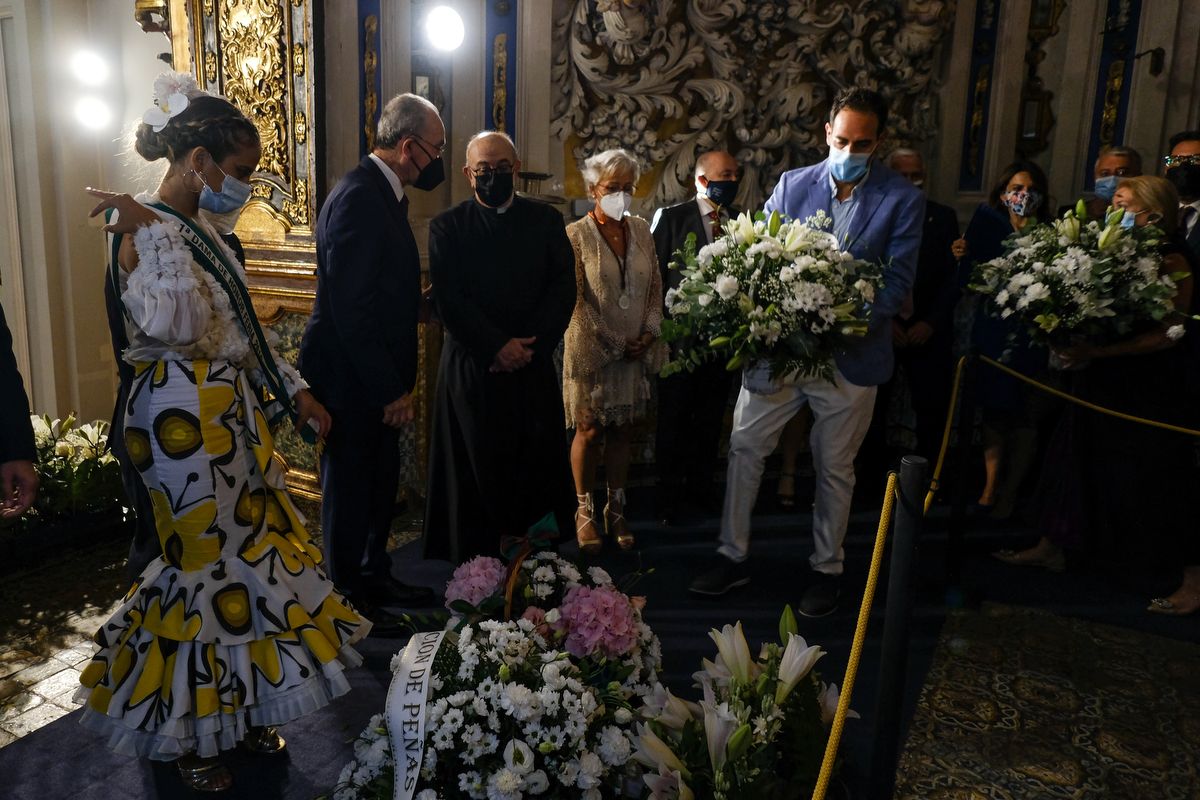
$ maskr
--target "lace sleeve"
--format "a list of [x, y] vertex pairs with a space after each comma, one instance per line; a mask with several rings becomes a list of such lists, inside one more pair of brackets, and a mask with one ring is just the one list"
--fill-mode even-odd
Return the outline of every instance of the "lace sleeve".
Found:
[[599, 311], [587, 297], [585, 257], [581, 235], [577, 226], [569, 226], [568, 233], [575, 256], [576, 288], [576, 302], [575, 309], [565, 336], [564, 375], [574, 377], [594, 373], [607, 364], [619, 359], [624, 355], [625, 340], [607, 325]]
[[151, 338], [173, 346], [192, 345], [206, 333], [212, 314], [211, 301], [201, 289], [201, 282], [190, 251], [176, 227], [168, 222], [156, 222], [140, 228], [133, 235], [134, 247], [138, 255], [138, 265], [129, 275], [121, 299], [133, 324]]

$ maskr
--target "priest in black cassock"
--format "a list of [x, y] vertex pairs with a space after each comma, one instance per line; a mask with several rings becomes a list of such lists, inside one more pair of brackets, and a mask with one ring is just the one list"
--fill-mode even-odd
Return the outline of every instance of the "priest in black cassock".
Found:
[[552, 206], [515, 196], [513, 180], [520, 166], [512, 140], [503, 133], [486, 131], [469, 140], [464, 171], [476, 196], [438, 216], [431, 222], [429, 238], [430, 268], [436, 312], [447, 332], [439, 369], [431, 443], [424, 534], [425, 557], [461, 562], [480, 554], [500, 556], [502, 537], [521, 536], [551, 513], [560, 530], [571, 530], [575, 502], [564, 429], [563, 392], [551, 357], [571, 319], [576, 297], [574, 258], [561, 215]]

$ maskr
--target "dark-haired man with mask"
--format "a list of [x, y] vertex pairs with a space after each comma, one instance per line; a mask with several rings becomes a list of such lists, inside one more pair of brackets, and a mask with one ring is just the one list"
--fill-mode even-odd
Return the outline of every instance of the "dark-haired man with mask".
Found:
[[434, 600], [431, 590], [403, 584], [391, 575], [391, 561], [386, 551], [401, 469], [399, 443], [400, 429], [414, 418], [412, 395], [417, 375], [419, 310], [422, 301], [419, 250], [408, 220], [409, 188], [431, 191], [444, 180], [445, 129], [435, 106], [417, 95], [401, 94], [388, 101], [378, 123], [374, 149], [333, 188], [322, 207], [317, 224], [317, 286], [314, 309], [301, 343], [300, 362], [313, 392], [328, 409], [334, 421], [321, 457], [322, 523], [327, 572], [335, 584], [374, 625], [374, 635], [402, 634], [406, 627], [382, 606], [424, 606]]
[[463, 172], [475, 196], [436, 217], [430, 225], [430, 268], [436, 312], [447, 331], [438, 374], [430, 452], [424, 544], [425, 556], [461, 562], [478, 555], [499, 556], [504, 540], [515, 540], [535, 528], [545, 532], [551, 514], [559, 530], [572, 530], [575, 502], [566, 441], [561, 385], [552, 356], [570, 321], [576, 301], [575, 260], [561, 214], [551, 206], [515, 195], [514, 182], [521, 166], [512, 141], [504, 132], [484, 131], [469, 140]]
[[1170, 154], [1164, 158], [1165, 176], [1174, 185], [1180, 196], [1179, 232], [1185, 239], [1195, 258], [1200, 259], [1200, 180], [1200, 130], [1179, 132], [1170, 138]]
[[[664, 526], [674, 525], [685, 505], [706, 510], [715, 494], [713, 483], [719, 440], [733, 379], [722, 363], [710, 362], [691, 372], [684, 372], [659, 380], [656, 447], [659, 517]], [[657, 209], [652, 219], [651, 228], [665, 292], [677, 288], [683, 279], [679, 269], [669, 269], [677, 250], [682, 249], [690, 233], [696, 235], [696, 250], [713, 242], [729, 219], [737, 214], [734, 204], [739, 187], [737, 162], [729, 152], [710, 151], [699, 155], [694, 172], [696, 195], [682, 203]]]

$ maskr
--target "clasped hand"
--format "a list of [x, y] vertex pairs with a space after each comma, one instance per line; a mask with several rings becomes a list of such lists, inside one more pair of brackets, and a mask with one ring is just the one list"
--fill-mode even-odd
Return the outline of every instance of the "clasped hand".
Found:
[[636, 360], [641, 358], [654, 340], [654, 336], [649, 333], [644, 333], [636, 338], [627, 340], [624, 355], [627, 360]]
[[512, 372], [527, 366], [532, 360], [534, 353], [532, 347], [537, 337], [514, 337], [509, 340], [496, 354], [489, 369], [491, 373]]

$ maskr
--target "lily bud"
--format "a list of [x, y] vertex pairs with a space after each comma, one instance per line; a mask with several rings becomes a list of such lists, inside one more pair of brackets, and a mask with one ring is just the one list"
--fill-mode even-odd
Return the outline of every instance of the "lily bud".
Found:
[[1082, 198], [1079, 198], [1075, 207], [1075, 215], [1078, 220], [1085, 220], [1087, 217], [1087, 213], [1086, 204]]
[[786, 645], [790, 634], [794, 634], [798, 632], [798, 625], [796, 617], [790, 605], [786, 605], [779, 621], [780, 643]]
[[727, 755], [728, 761], [734, 761], [744, 755], [749, 746], [751, 738], [751, 728], [749, 724], [743, 724], [732, 734], [727, 745]]

